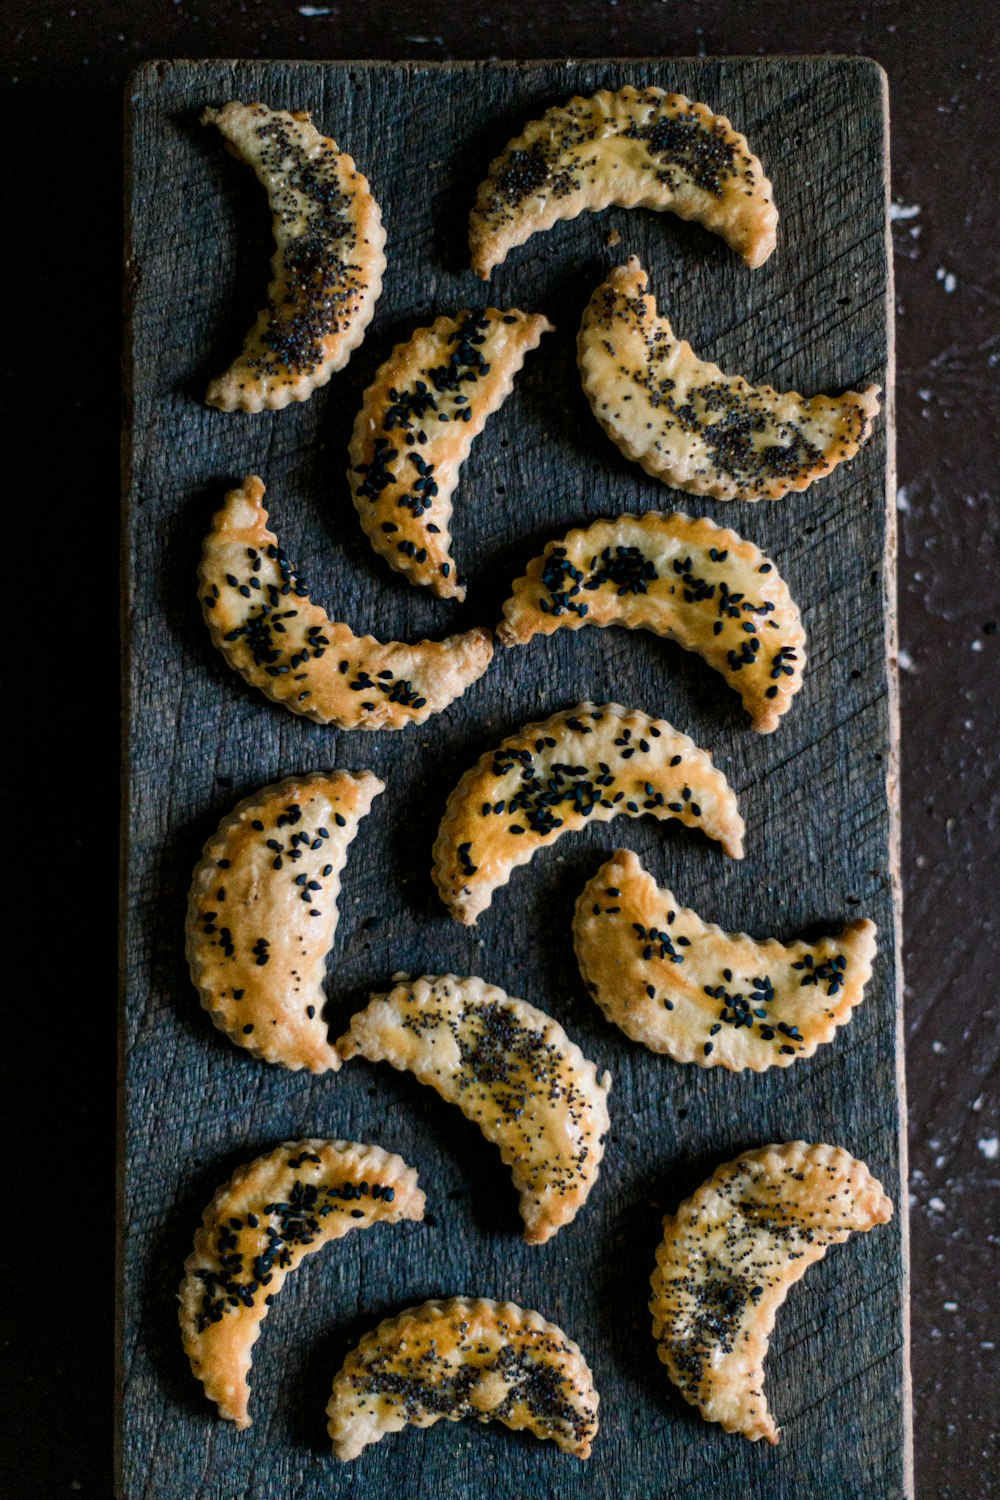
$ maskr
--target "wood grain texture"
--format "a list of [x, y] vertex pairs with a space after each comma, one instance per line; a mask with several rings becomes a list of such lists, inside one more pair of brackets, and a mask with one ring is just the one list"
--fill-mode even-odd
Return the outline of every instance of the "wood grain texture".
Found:
[[[872, 64], [834, 59], [446, 66], [225, 63], [149, 65], [130, 87], [130, 396], [127, 417], [128, 864], [125, 1023], [121, 1490], [130, 1500], [409, 1494], [510, 1497], [897, 1496], [907, 1492], [905, 1327], [893, 843], [888, 782], [891, 752], [886, 419], [858, 459], [805, 494], [764, 508], [676, 497], [627, 462], [597, 429], [578, 384], [572, 344], [583, 305], [610, 263], [637, 252], [674, 327], [723, 368], [808, 392], [886, 382], [888, 358], [883, 77]], [[580, 1219], [542, 1250], [521, 1245], [510, 1177], [476, 1130], [413, 1080], [359, 1061], [316, 1080], [243, 1057], [212, 1029], [185, 971], [182, 930], [187, 886], [203, 840], [241, 796], [284, 775], [325, 765], [375, 769], [388, 787], [348, 859], [329, 986], [332, 1034], [394, 970], [474, 972], [552, 1013], [613, 1080], [611, 1135], [601, 1179]], [[193, 586], [201, 540], [225, 487], [251, 470], [265, 478], [274, 529], [323, 602], [356, 630], [409, 639], [496, 620], [509, 585], [549, 537], [597, 516], [676, 505], [740, 530], [773, 557], [803, 609], [811, 656], [802, 693], [776, 735], [763, 739], [745, 727], [738, 700], [701, 661], [660, 640], [613, 630], [564, 635], [508, 653], [445, 715], [398, 735], [342, 734], [294, 719], [240, 682], [209, 644]], [[362, 391], [395, 342], [436, 315], [485, 300], [465, 258], [465, 214], [489, 160], [527, 119], [570, 94], [644, 80], [706, 100], [744, 130], [771, 175], [781, 216], [776, 256], [752, 273], [706, 232], [668, 216], [615, 210], [560, 226], [514, 253], [489, 284], [489, 301], [545, 312], [557, 326], [472, 451], [456, 498], [455, 547], [470, 587], [462, 607], [426, 599], [384, 568], [359, 530], [345, 479], [347, 443]], [[719, 925], [788, 937], [863, 913], [879, 923], [881, 951], [864, 1006], [831, 1046], [785, 1073], [735, 1077], [679, 1067], [630, 1045], [586, 999], [573, 960], [569, 921], [580, 886], [617, 842], [633, 847], [662, 884]], [[898, 1206], [894, 1223], [831, 1254], [789, 1299], [772, 1340], [767, 1388], [784, 1440], [767, 1453], [706, 1426], [682, 1404], [658, 1366], [645, 1300], [661, 1218], [719, 1162], [765, 1140], [829, 1139], [867, 1160]], [[522, 723], [586, 697], [617, 699], [668, 719], [710, 749], [740, 796], [748, 858], [735, 865], [704, 839], [645, 820], [588, 829], [521, 870], [474, 931], [451, 922], [429, 883], [430, 846], [449, 788], [485, 748]], [[301, 408], [251, 417], [221, 415], [200, 404], [206, 381], [230, 360], [264, 293], [271, 244], [262, 189], [196, 121], [203, 105], [260, 97], [276, 107], [307, 108], [368, 175], [389, 229], [387, 285], [366, 340], [345, 371]], [[284, 1138], [310, 1134], [376, 1141], [418, 1167], [430, 1217], [333, 1247], [304, 1264], [276, 1302], [256, 1349], [250, 1432], [239, 1434], [213, 1417], [182, 1354], [174, 1304], [182, 1263], [207, 1200], [236, 1164]], [[588, 1355], [602, 1399], [601, 1430], [586, 1468], [505, 1429], [443, 1425], [391, 1439], [350, 1467], [329, 1457], [322, 1409], [343, 1354], [382, 1316], [430, 1296], [510, 1297], [560, 1323]]]

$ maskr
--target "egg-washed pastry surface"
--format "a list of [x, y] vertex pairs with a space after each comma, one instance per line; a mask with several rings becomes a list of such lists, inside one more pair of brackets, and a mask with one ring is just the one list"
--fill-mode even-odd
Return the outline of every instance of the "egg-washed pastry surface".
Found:
[[514, 586], [496, 636], [505, 646], [522, 645], [537, 635], [589, 625], [622, 625], [666, 636], [702, 656], [738, 692], [756, 730], [765, 734], [774, 730], [802, 684], [805, 638], [798, 608], [773, 563], [750, 542], [708, 520], [653, 512], [642, 515], [603, 519], [549, 543]]
[[666, 722], [616, 704], [596, 705], [587, 701], [540, 722], [528, 724], [481, 757], [450, 794], [434, 847], [432, 876], [442, 898], [456, 919], [470, 926], [490, 904], [494, 890], [507, 883], [513, 870], [565, 833], [622, 815], [676, 819], [718, 841], [731, 858], [742, 858], [744, 826], [733, 791], [706, 751]]
[[242, 800], [206, 844], [194, 874], [188, 902], [186, 949], [191, 977], [212, 1020], [237, 1045], [268, 1062], [317, 1073], [340, 1068], [341, 1059], [329, 1041], [323, 1014], [326, 964], [337, 927], [340, 878], [352, 839], [384, 783], [371, 772], [325, 771], [285, 779]]
[[686, 220], [695, 220], [723, 238], [752, 268], [761, 265], [775, 248], [777, 216], [770, 183], [744, 136], [706, 105], [655, 87], [625, 87], [615, 92], [604, 90], [590, 98], [576, 97], [530, 122], [491, 164], [471, 214], [469, 237], [473, 269], [483, 278], [533, 234], [588, 210], [597, 211], [612, 205], [669, 210]]
[[584, 887], [576, 906], [573, 928], [575, 951], [586, 988], [607, 1018], [634, 1040], [679, 1062], [759, 1071], [810, 1056], [850, 1019], [870, 978], [876, 950], [876, 926], [869, 920], [852, 921], [838, 935], [811, 942], [757, 941], [743, 933], [729, 934], [680, 905], [670, 891], [659, 887], [632, 851], [618, 850]]
[[351, 438], [349, 479], [357, 512], [374, 549], [413, 583], [427, 587], [440, 597], [465, 598], [465, 588], [451, 553], [452, 495], [458, 483], [460, 467], [487, 419], [508, 396], [526, 355], [552, 327], [543, 316], [489, 308], [440, 317], [429, 327], [417, 329], [409, 340], [397, 346], [368, 389]]
[[426, 1203], [415, 1173], [401, 1158], [377, 1146], [336, 1140], [307, 1139], [287, 1142], [237, 1170], [215, 1194], [198, 1229], [179, 1292], [179, 1314], [184, 1346], [194, 1373], [222, 1416], [241, 1428], [250, 1427], [248, 1374], [252, 1364], [252, 1350], [269, 1307], [288, 1275], [306, 1255], [354, 1230], [382, 1221], [422, 1220]]
[[491, 632], [478, 627], [438, 642], [381, 642], [370, 636], [356, 637], [345, 623], [331, 620], [310, 598], [308, 587], [267, 527], [268, 515], [263, 506], [264, 484], [253, 474], [227, 494], [223, 508], [216, 513], [204, 545], [199, 575], [199, 596], [213, 642], [240, 675], [274, 701], [307, 718], [342, 729], [399, 729], [442, 711], [484, 673], [493, 656]]
[[518, 1190], [526, 1243], [543, 1243], [578, 1214], [598, 1177], [609, 1122], [607, 1108], [610, 1073], [600, 1074], [552, 1017], [476, 977], [445, 975], [402, 981], [386, 994], [374, 995], [368, 1007], [355, 1015], [336, 1048], [346, 1060], [357, 1054], [407, 1070], [459, 1108], [497, 1146]]
[[314, 128], [308, 113], [274, 110], [263, 104], [230, 102], [220, 109], [205, 109], [201, 122], [217, 126], [232, 153], [252, 167], [269, 196], [275, 245], [267, 304], [246, 337], [242, 351], [227, 371], [209, 384], [206, 403], [225, 411], [275, 409], [303, 400], [344, 366], [363, 338], [382, 288], [385, 235], [378, 206], [352, 158]]
[[877, 385], [833, 397], [821, 395], [810, 398], [766, 386], [756, 387], [697, 357], [688, 342], [677, 339], [667, 318], [657, 316], [655, 298], [645, 294], [648, 278], [635, 256], [615, 269], [595, 292], [585, 312], [578, 338], [578, 358], [584, 389], [598, 422], [621, 451], [652, 475], [681, 490], [727, 500], [777, 499], [790, 491], [801, 491], [853, 456], [868, 437], [879, 406]]
[[409, 1425], [427, 1428], [443, 1418], [452, 1422], [470, 1416], [482, 1422], [499, 1421], [512, 1430], [526, 1429], [539, 1438], [553, 1440], [562, 1451], [586, 1460], [598, 1429], [598, 1396], [589, 1367], [578, 1346], [553, 1324], [511, 1302], [459, 1297], [425, 1303], [384, 1321], [352, 1350], [335, 1378], [327, 1412], [334, 1454], [343, 1461], [355, 1458], [370, 1444]]
[[721, 1167], [664, 1222], [664, 1237], [657, 1251], [650, 1306], [658, 1352], [672, 1381], [706, 1420], [720, 1423], [726, 1431], [777, 1443], [779, 1432], [763, 1394], [763, 1363], [776, 1314], [790, 1287], [834, 1244], [891, 1219], [893, 1205], [865, 1165], [836, 1146], [797, 1141], [753, 1149]]

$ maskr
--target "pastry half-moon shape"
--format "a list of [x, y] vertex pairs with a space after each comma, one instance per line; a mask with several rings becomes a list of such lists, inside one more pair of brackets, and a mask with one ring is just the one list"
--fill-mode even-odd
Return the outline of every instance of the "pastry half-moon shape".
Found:
[[636, 1041], [679, 1062], [758, 1072], [812, 1055], [820, 1045], [829, 1042], [862, 1000], [876, 951], [876, 926], [869, 920], [854, 921], [835, 937], [785, 945], [773, 939], [758, 942], [743, 933], [729, 934], [679, 905], [670, 891], [659, 887], [631, 851], [619, 850], [584, 887], [577, 903], [573, 927], [576, 955], [587, 989], [606, 1017]]
[[615, 269], [595, 292], [585, 312], [578, 338], [578, 357], [584, 389], [597, 420], [614, 443], [653, 476], [681, 490], [725, 500], [777, 499], [792, 490], [801, 491], [856, 454], [868, 437], [879, 406], [877, 385], [835, 396], [802, 397], [796, 392], [778, 392], [769, 386], [753, 387], [740, 376], [727, 375], [716, 365], [699, 359], [688, 342], [677, 339], [667, 318], [658, 317], [654, 297], [645, 294], [648, 277], [634, 256]]
[[305, 1256], [349, 1232], [381, 1221], [422, 1220], [425, 1202], [414, 1168], [377, 1146], [334, 1140], [307, 1139], [287, 1142], [236, 1171], [230, 1181], [216, 1192], [198, 1229], [179, 1292], [179, 1314], [185, 1352], [209, 1399], [217, 1405], [220, 1415], [242, 1429], [251, 1425], [248, 1409], [252, 1350], [269, 1307], [288, 1275]]
[[776, 1443], [779, 1434], [763, 1393], [763, 1363], [776, 1314], [790, 1288], [832, 1244], [844, 1242], [852, 1231], [865, 1231], [892, 1218], [892, 1203], [865, 1166], [839, 1147], [797, 1141], [755, 1149], [722, 1166], [664, 1222], [664, 1237], [657, 1251], [650, 1306], [659, 1356], [682, 1395], [708, 1421], [719, 1422], [726, 1431]]
[[671, 211], [720, 235], [753, 268], [763, 263], [775, 248], [777, 217], [771, 185], [745, 139], [727, 120], [704, 105], [653, 86], [640, 89], [628, 86], [616, 92], [605, 90], [588, 99], [576, 97], [530, 122], [491, 164], [469, 220], [473, 269], [485, 280], [511, 249], [558, 222], [613, 205]]
[[323, 1015], [326, 962], [337, 929], [340, 876], [359, 823], [385, 784], [371, 772], [329, 771], [285, 779], [241, 801], [206, 844], [190, 889], [187, 922], [187, 955], [191, 976], [214, 1023], [236, 1044], [267, 1061], [317, 1073], [340, 1068], [341, 1059], [329, 1040]]
[[224, 411], [278, 409], [306, 398], [346, 364], [363, 337], [383, 285], [385, 235], [378, 206], [352, 158], [314, 129], [308, 113], [273, 110], [259, 102], [246, 105], [230, 101], [221, 110], [206, 109], [201, 118], [221, 131], [232, 153], [251, 166], [268, 193], [276, 247], [267, 304], [246, 337], [242, 352], [228, 370], [209, 384], [206, 403]]
[[744, 826], [733, 791], [706, 751], [666, 722], [618, 705], [584, 702], [541, 722], [529, 724], [486, 753], [462, 778], [449, 797], [433, 851], [433, 880], [454, 918], [469, 926], [490, 904], [494, 890], [507, 883], [513, 870], [565, 833], [619, 816], [649, 813], [661, 820], [675, 818], [719, 841], [730, 858], [742, 858]]
[[327, 1413], [334, 1454], [343, 1461], [357, 1457], [366, 1446], [409, 1425], [426, 1428], [443, 1419], [453, 1422], [470, 1416], [481, 1422], [498, 1421], [513, 1430], [527, 1429], [537, 1437], [552, 1439], [562, 1451], [586, 1460], [598, 1428], [598, 1397], [589, 1368], [578, 1346], [555, 1325], [513, 1303], [458, 1297], [425, 1303], [384, 1321], [350, 1352], [335, 1379]]
[[309, 597], [308, 587], [267, 527], [268, 515], [263, 506], [264, 484], [253, 474], [227, 494], [223, 508], [216, 513], [204, 545], [199, 577], [202, 609], [213, 640], [231, 667], [270, 699], [307, 718], [342, 729], [389, 730], [421, 722], [444, 709], [484, 673], [494, 654], [491, 633], [479, 627], [438, 642], [381, 642], [370, 636], [356, 637], [345, 623], [331, 620]]
[[414, 1075], [460, 1109], [498, 1147], [518, 1189], [526, 1243], [543, 1243], [577, 1215], [598, 1176], [609, 1122], [606, 1102], [611, 1080], [607, 1071], [600, 1075], [552, 1017], [476, 977], [445, 975], [402, 981], [386, 994], [374, 995], [366, 1009], [356, 1014], [336, 1047], [345, 1060], [360, 1054], [372, 1062], [385, 1061]]
[[465, 598], [465, 584], [459, 577], [451, 553], [451, 497], [458, 483], [459, 469], [489, 417], [509, 395], [525, 357], [552, 326], [543, 316], [488, 308], [439, 317], [431, 327], [417, 329], [408, 341], [397, 346], [367, 391], [351, 439], [349, 479], [357, 512], [374, 549], [396, 570], [442, 597]]
[[666, 636], [702, 656], [738, 692], [756, 730], [773, 732], [802, 683], [805, 636], [797, 606], [773, 563], [750, 542], [708, 520], [655, 512], [598, 521], [548, 544], [513, 587], [496, 634], [506, 646], [525, 644], [537, 635], [589, 625], [622, 625]]

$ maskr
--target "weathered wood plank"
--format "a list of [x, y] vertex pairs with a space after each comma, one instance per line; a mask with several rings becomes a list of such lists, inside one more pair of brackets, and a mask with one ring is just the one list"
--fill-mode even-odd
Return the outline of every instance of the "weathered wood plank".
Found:
[[[808, 391], [886, 381], [889, 359], [882, 75], [865, 62], [744, 60], [522, 65], [159, 64], [139, 72], [130, 91], [130, 399], [128, 425], [129, 850], [125, 1029], [122, 1490], [130, 1499], [402, 1494], [528, 1496], [897, 1496], [907, 1491], [904, 1237], [896, 1026], [898, 984], [889, 772], [892, 739], [887, 592], [890, 425], [883, 419], [860, 459], [802, 496], [755, 507], [676, 497], [625, 460], [593, 423], [575, 373], [573, 338], [586, 299], [609, 263], [634, 250], [649, 268], [661, 307], [702, 354], [751, 377]], [[243, 1056], [212, 1029], [185, 972], [182, 932], [187, 885], [203, 839], [242, 794], [286, 774], [322, 765], [374, 768], [389, 786], [351, 851], [329, 984], [332, 1032], [393, 970], [476, 972], [552, 1012], [614, 1078], [611, 1139], [601, 1180], [580, 1220], [541, 1250], [522, 1245], [509, 1175], [472, 1127], [409, 1078], [356, 1061], [332, 1078], [294, 1076]], [[753, 736], [731, 692], [697, 659], [643, 634], [592, 630], [505, 654], [450, 712], [402, 735], [341, 734], [291, 717], [239, 682], [208, 643], [193, 578], [207, 520], [229, 482], [253, 470], [265, 479], [274, 528], [321, 598], [358, 629], [405, 639], [496, 619], [509, 582], [548, 537], [598, 515], [677, 504], [742, 530], [775, 558], [803, 608], [811, 656], [802, 694], [774, 737]], [[439, 313], [484, 300], [465, 260], [465, 212], [488, 161], [525, 120], [571, 94], [642, 79], [707, 100], [743, 128], [771, 174], [781, 214], [777, 255], [752, 274], [714, 238], [665, 214], [586, 215], [528, 243], [493, 276], [488, 300], [543, 311], [557, 324], [472, 452], [457, 498], [455, 533], [470, 593], [460, 608], [424, 597], [386, 569], [359, 530], [344, 480], [347, 442], [361, 392], [395, 341]], [[788, 936], [864, 912], [879, 923], [881, 953], [865, 1005], [833, 1045], [787, 1072], [739, 1078], [680, 1067], [642, 1052], [605, 1023], [581, 990], [568, 929], [574, 897], [602, 856], [627, 843], [680, 898], [723, 926]], [[707, 1427], [676, 1397], [656, 1359], [645, 1303], [660, 1217], [717, 1162], [756, 1142], [797, 1137], [834, 1139], [865, 1158], [898, 1203], [894, 1224], [831, 1255], [789, 1299], [773, 1339], [768, 1388], [784, 1440], [768, 1452]], [[522, 870], [471, 932], [448, 919], [429, 882], [430, 847], [445, 798], [457, 775], [505, 731], [583, 697], [616, 699], [665, 716], [711, 750], [741, 797], [749, 854], [736, 866], [705, 840], [644, 820], [589, 830]], [[267, 282], [268, 219], [260, 188], [196, 122], [202, 106], [233, 97], [310, 110], [369, 175], [389, 229], [387, 286], [364, 344], [345, 371], [303, 407], [254, 417], [225, 416], [200, 405], [204, 386], [236, 350]], [[256, 1351], [251, 1430], [241, 1435], [215, 1419], [186, 1367], [173, 1308], [182, 1263], [205, 1202], [237, 1161], [296, 1133], [375, 1140], [419, 1166], [430, 1220], [349, 1239], [303, 1265], [275, 1305]], [[602, 1429], [587, 1468], [500, 1428], [441, 1427], [391, 1440], [348, 1467], [329, 1458], [322, 1408], [344, 1352], [380, 1316], [428, 1296], [459, 1292], [512, 1297], [562, 1324], [588, 1353], [602, 1397]]]

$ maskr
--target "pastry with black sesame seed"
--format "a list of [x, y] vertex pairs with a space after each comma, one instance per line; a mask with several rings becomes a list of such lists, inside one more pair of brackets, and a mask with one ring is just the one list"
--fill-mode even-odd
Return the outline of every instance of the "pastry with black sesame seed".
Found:
[[778, 1443], [779, 1433], [763, 1392], [764, 1360], [777, 1312], [791, 1287], [832, 1245], [891, 1220], [893, 1205], [864, 1163], [835, 1146], [794, 1141], [751, 1150], [722, 1166], [672, 1215], [664, 1217], [664, 1237], [657, 1251], [650, 1304], [659, 1357], [686, 1401], [698, 1408], [703, 1418], [750, 1439]]
[[336, 1047], [345, 1060], [358, 1055], [408, 1071], [459, 1108], [498, 1147], [518, 1189], [526, 1243], [542, 1244], [577, 1216], [598, 1177], [609, 1122], [607, 1108], [610, 1073], [600, 1074], [552, 1017], [476, 977], [443, 976], [399, 977], [391, 992], [373, 995], [369, 1005], [355, 1015]]
[[384, 1321], [352, 1350], [335, 1378], [326, 1414], [335, 1457], [345, 1461], [356, 1458], [366, 1446], [409, 1425], [425, 1429], [443, 1419], [454, 1422], [470, 1416], [481, 1422], [498, 1421], [512, 1430], [527, 1430], [540, 1439], [551, 1439], [563, 1452], [586, 1460], [598, 1429], [598, 1397], [589, 1367], [577, 1345], [538, 1313], [507, 1302], [458, 1297], [421, 1304]]
[[450, 794], [434, 846], [432, 877], [445, 904], [457, 920], [469, 926], [490, 906], [494, 890], [508, 882], [514, 869], [566, 833], [623, 815], [676, 819], [720, 842], [727, 856], [742, 859], [744, 827], [732, 789], [707, 752], [667, 722], [613, 703], [597, 705], [586, 701], [543, 721], [529, 724], [481, 757]]
[[425, 1195], [417, 1185], [417, 1172], [399, 1157], [377, 1146], [337, 1140], [307, 1139], [287, 1142], [240, 1168], [214, 1195], [196, 1235], [179, 1293], [179, 1314], [184, 1346], [194, 1374], [222, 1416], [242, 1430], [250, 1426], [248, 1377], [254, 1346], [271, 1303], [301, 1259], [351, 1231], [375, 1224], [424, 1219]]
[[744, 136], [706, 105], [655, 87], [625, 87], [615, 92], [604, 90], [590, 98], [576, 97], [530, 122], [491, 164], [471, 214], [469, 237], [473, 269], [483, 278], [533, 234], [587, 211], [600, 211], [612, 205], [670, 211], [721, 236], [749, 267], [761, 266], [775, 248], [777, 218], [771, 184]]
[[189, 892], [186, 951], [192, 979], [215, 1025], [239, 1046], [268, 1062], [318, 1073], [339, 1068], [342, 1060], [330, 1042], [323, 1014], [326, 965], [337, 927], [340, 878], [351, 842], [384, 783], [371, 772], [327, 771], [292, 777], [266, 787], [240, 802], [206, 844]]
[[706, 519], [654, 512], [599, 521], [550, 543], [514, 584], [512, 596], [505, 603], [497, 637], [505, 646], [524, 645], [537, 635], [589, 625], [622, 625], [669, 637], [705, 658], [738, 692], [757, 732], [772, 733], [802, 684], [805, 637], [799, 611], [775, 565], [750, 542]]
[[451, 551], [452, 495], [458, 483], [460, 467], [487, 419], [512, 392], [514, 377], [551, 324], [541, 315], [487, 308], [441, 317], [396, 347], [367, 390], [352, 435], [348, 476], [359, 517], [375, 551], [416, 585], [428, 587], [441, 598], [465, 598], [465, 582], [459, 577]]
[[625, 265], [615, 268], [595, 292], [585, 312], [576, 345], [583, 386], [597, 421], [622, 452], [654, 477], [679, 489], [723, 500], [778, 499], [790, 491], [802, 491], [856, 454], [869, 437], [879, 406], [877, 385], [831, 397], [821, 395], [810, 398], [765, 386], [757, 387], [699, 358], [688, 342], [677, 339], [667, 318], [658, 316], [654, 297], [646, 294], [648, 276], [634, 256]]
[[353, 159], [315, 129], [307, 112], [273, 110], [262, 103], [228, 103], [220, 109], [206, 108], [201, 119], [219, 128], [231, 153], [251, 166], [268, 192], [275, 245], [267, 304], [246, 337], [242, 352], [227, 371], [209, 384], [206, 403], [226, 412], [272, 410], [305, 400], [347, 362], [362, 341], [382, 288], [385, 236], [379, 208]]
[[394, 730], [421, 723], [447, 707], [487, 670], [494, 652], [491, 631], [477, 627], [437, 642], [381, 642], [372, 636], [356, 637], [346, 623], [334, 621], [310, 599], [308, 587], [268, 528], [262, 480], [252, 474], [236, 489], [230, 491], [205, 540], [199, 575], [199, 597], [211, 637], [231, 667], [273, 701], [304, 717], [342, 729]]
[[678, 1062], [758, 1072], [811, 1056], [850, 1020], [870, 978], [876, 951], [876, 927], [868, 920], [853, 921], [834, 937], [785, 945], [774, 939], [756, 941], [744, 933], [729, 934], [678, 904], [671, 892], [658, 886], [632, 851], [618, 850], [584, 887], [576, 905], [573, 929], [575, 951], [586, 988], [605, 1016], [635, 1041]]

